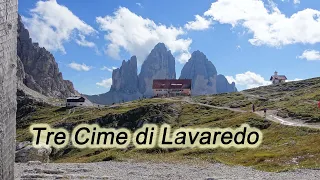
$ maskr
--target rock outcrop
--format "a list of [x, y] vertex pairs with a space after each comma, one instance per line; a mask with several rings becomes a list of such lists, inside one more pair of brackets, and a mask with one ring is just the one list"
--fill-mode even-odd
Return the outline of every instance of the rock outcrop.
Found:
[[139, 75], [139, 86], [140, 94], [141, 92], [144, 96], [149, 97], [153, 95], [152, 86], [153, 80], [156, 79], [175, 79], [176, 77], [175, 66], [175, 59], [171, 53], [172, 52], [168, 51], [164, 43], [158, 43], [154, 48], [148, 56], [142, 65], [140, 74]]
[[91, 101], [95, 103], [102, 104], [110, 104], [122, 102], [130, 101], [138, 99], [142, 96], [139, 91], [138, 86], [137, 65], [137, 60], [136, 56], [132, 56], [130, 60], [122, 62], [122, 66], [120, 68], [113, 70], [112, 77], [112, 85], [109, 92], [103, 94], [90, 96], [89, 95], [85, 96]]
[[31, 143], [27, 141], [25, 142], [16, 143], [15, 162], [24, 163], [26, 163], [30, 161], [39, 161], [44, 163], [48, 163], [49, 161], [49, 157], [52, 151], [52, 149], [50, 148], [34, 148]]
[[43, 95], [28, 88], [24, 85], [23, 84], [19, 84], [18, 86], [17, 95], [17, 110], [16, 115], [17, 127], [18, 127], [20, 122], [24, 122], [23, 121], [28, 119], [30, 114], [34, 112], [40, 107], [46, 107], [51, 105], [50, 102], [49, 98]]
[[18, 28], [17, 51], [19, 59], [18, 60], [18, 71], [17, 73], [18, 79], [22, 80], [25, 85], [31, 89], [36, 91], [42, 94], [50, 97], [63, 98], [69, 96], [79, 94], [75, 90], [72, 83], [63, 79], [61, 71], [59, 73], [58, 65], [55, 60], [52, 54], [44, 48], [39, 46], [37, 43], [33, 43], [31, 38], [30, 38], [28, 30], [26, 29], [21, 21], [21, 17], [19, 15], [18, 22]]
[[217, 75], [217, 71], [215, 67], [212, 62], [208, 60], [206, 56], [201, 52], [200, 51], [196, 51], [194, 52], [193, 52], [191, 57], [188, 62], [184, 65], [183, 70], [182, 68], [180, 79], [191, 79], [192, 81], [192, 95], [199, 95], [214, 94], [228, 92], [235, 92], [236, 90], [234, 83], [233, 84], [229, 84], [225, 77], [222, 75]]
[[16, 72], [18, 82], [22, 82], [23, 84], [23, 82], [26, 77], [23, 64], [18, 55], [17, 58], [17, 74]]

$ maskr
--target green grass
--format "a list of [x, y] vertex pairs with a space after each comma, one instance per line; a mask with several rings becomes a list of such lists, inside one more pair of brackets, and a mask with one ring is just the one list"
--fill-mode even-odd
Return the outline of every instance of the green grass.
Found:
[[[264, 122], [262, 118], [252, 113], [240, 113], [227, 110], [223, 110], [197, 105], [192, 105], [185, 102], [176, 102], [164, 99], [147, 99], [125, 103], [113, 108], [106, 107], [102, 108], [94, 108], [76, 109], [74, 113], [69, 114], [67, 109], [60, 109], [56, 107], [48, 107], [44, 108], [38, 107], [36, 112], [31, 113], [26, 120], [17, 124], [17, 141], [31, 140], [31, 135], [28, 131], [28, 126], [34, 123], [48, 123], [54, 126], [60, 125], [63, 123], [68, 123], [72, 125], [83, 122], [94, 122], [92, 121], [99, 118], [104, 121], [104, 126], [112, 126], [130, 124], [132, 126], [140, 120], [149, 122], [160, 116], [162, 120], [157, 123], [170, 123], [174, 128], [185, 127], [218, 127], [222, 128], [231, 127], [235, 128], [244, 123], [247, 123], [262, 130], [264, 136], [262, 144], [257, 149], [237, 149], [233, 148], [229, 149], [157, 149], [141, 150], [130, 148], [125, 150], [113, 149], [78, 149], [70, 147], [60, 150], [55, 150], [52, 157], [53, 162], [94, 162], [115, 160], [120, 161], [131, 159], [138, 161], [171, 162], [184, 163], [207, 163], [218, 162], [231, 165], [237, 165], [250, 166], [257, 169], [267, 171], [284, 171], [299, 168], [320, 168], [320, 131], [307, 128], [286, 126], [270, 122]], [[252, 101], [256, 104], [258, 109], [265, 107], [278, 110], [285, 116], [286, 115], [308, 120], [319, 118], [320, 114], [316, 107], [316, 101], [319, 100], [320, 95], [318, 79], [312, 79], [311, 82], [297, 83], [288, 83], [281, 87], [277, 86], [263, 87], [246, 91], [245, 94], [241, 93], [236, 93], [208, 96], [201, 96], [192, 98], [196, 101], [213, 105], [220, 106], [235, 107], [250, 110]], [[112, 116], [118, 117], [118, 120], [110, 121]]]
[[[255, 149], [206, 149], [208, 150], [201, 149], [161, 150], [163, 149], [147, 150], [141, 150], [131, 149], [126, 151], [114, 149], [109, 150], [93, 149], [88, 149], [80, 151], [75, 149], [64, 155], [56, 157], [55, 162], [94, 162], [110, 160], [116, 160], [120, 161], [128, 159], [133, 159], [139, 161], [171, 162], [186, 163], [190, 161], [195, 162], [220, 162], [225, 164], [251, 166], [257, 169], [267, 171], [283, 171], [296, 168], [309, 168], [320, 167], [320, 131], [306, 128], [291, 127], [270, 123], [270, 126], [262, 130], [264, 137], [262, 145]], [[259, 124], [263, 123], [262, 119], [250, 113], [235, 115], [231, 112], [226, 119], [217, 120], [210, 122], [207, 121], [206, 117], [201, 121], [190, 124], [190, 118], [188, 115], [179, 117], [179, 122], [192, 127], [233, 127], [245, 123], [252, 123]], [[204, 109], [201, 113], [205, 113]], [[186, 108], [190, 110], [191, 107]]]
[[122, 114], [134, 109], [144, 106], [152, 104], [161, 104], [168, 103], [168, 101], [161, 99], [146, 99], [144, 100], [139, 100], [128, 103], [124, 103], [112, 108], [108, 107], [98, 108], [76, 108], [73, 113], [69, 113], [70, 109], [62, 107], [37, 107], [35, 112], [31, 113], [24, 121], [18, 122], [17, 127], [17, 135], [16, 139], [19, 141], [27, 141], [25, 140], [31, 141], [32, 137], [29, 131], [29, 126], [34, 123], [46, 123], [52, 126], [57, 126], [63, 123], [74, 123], [78, 124], [83, 123], [88, 123], [88, 121], [100, 118], [110, 114]]
[[307, 80], [295, 82], [291, 82], [280, 85], [276, 85], [261, 87], [243, 91], [244, 92], [222, 94], [218, 95], [203, 96], [193, 97], [194, 101], [217, 106], [224, 106], [234, 108], [240, 108], [244, 110], [251, 111], [252, 104], [255, 104], [257, 110], [261, 110], [265, 108], [279, 111], [279, 116], [286, 117], [291, 117], [297, 119], [303, 120], [307, 122], [320, 122], [320, 110], [317, 105], [317, 102], [320, 101], [320, 78], [315, 78]]
[[215, 106], [237, 107], [246, 107], [249, 103], [250, 105], [250, 101], [246, 99], [246, 98], [243, 94], [239, 93], [224, 93], [226, 94], [222, 94], [210, 95], [193, 97], [193, 100], [197, 102], [198, 102]]

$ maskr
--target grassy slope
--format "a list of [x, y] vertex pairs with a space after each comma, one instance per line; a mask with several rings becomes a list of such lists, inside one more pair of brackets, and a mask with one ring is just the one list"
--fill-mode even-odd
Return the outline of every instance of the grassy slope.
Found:
[[[148, 112], [133, 118], [132, 121], [137, 121], [141, 119], [148, 120], [158, 116], [163, 117], [164, 121], [169, 123], [176, 127], [186, 126], [195, 127], [235, 127], [245, 123], [262, 129], [264, 136], [262, 145], [256, 149], [218, 149], [206, 150], [192, 149], [170, 150], [157, 149], [147, 150], [138, 150], [130, 148], [126, 150], [108, 149], [87, 149], [81, 150], [70, 147], [56, 152], [52, 158], [55, 162], [93, 162], [100, 161], [133, 159], [138, 160], [180, 162], [221, 162], [226, 164], [252, 166], [255, 168], [268, 171], [281, 171], [294, 168], [309, 168], [320, 167], [320, 131], [306, 128], [284, 126], [276, 123], [265, 122], [259, 117], [252, 113], [239, 113], [226, 110], [221, 110], [195, 105], [191, 105], [184, 102], [175, 102], [158, 99], [153, 99], [149, 100], [136, 101], [124, 104], [114, 108], [99, 108], [78, 109], [73, 113], [69, 114], [67, 110], [54, 107], [40, 108], [24, 121], [17, 125], [17, 141], [30, 140], [31, 136], [28, 131], [28, 126], [32, 123], [49, 123], [56, 126], [65, 122], [73, 123], [86, 122], [90, 122], [94, 119], [102, 118], [102, 120], [110, 115], [122, 115], [129, 114], [142, 107], [153, 107], [158, 104], [164, 104], [164, 106], [159, 106], [164, 110]], [[320, 114], [313, 107], [315, 102], [319, 96], [319, 78], [302, 83], [293, 84], [289, 83], [281, 87], [287, 89], [286, 91], [279, 92], [279, 87], [267, 87], [250, 90], [245, 92], [245, 94], [237, 93], [209, 96], [195, 97], [195, 100], [215, 105], [237, 107], [240, 105], [244, 109], [250, 109], [250, 103], [253, 101], [262, 108], [264, 106], [277, 109], [284, 109], [297, 114], [304, 114], [315, 119]], [[112, 124], [106, 124], [106, 126], [112, 126]], [[263, 95], [261, 98], [256, 95]], [[292, 90], [288, 91], [288, 87]], [[294, 89], [291, 87], [299, 87]]]
[[254, 103], [259, 111], [260, 110], [265, 107], [269, 109], [277, 110], [279, 111], [278, 115], [284, 117], [290, 117], [303, 120], [307, 122], [320, 122], [320, 111], [317, 106], [317, 102], [320, 101], [320, 78], [307, 79], [309, 80], [293, 82], [286, 83], [282, 85], [277, 85], [261, 87], [244, 91], [237, 93], [225, 94], [209, 96], [203, 96], [195, 97], [194, 100], [199, 102], [211, 104], [211, 105], [224, 106], [241, 108], [247, 110], [251, 110], [251, 104]]

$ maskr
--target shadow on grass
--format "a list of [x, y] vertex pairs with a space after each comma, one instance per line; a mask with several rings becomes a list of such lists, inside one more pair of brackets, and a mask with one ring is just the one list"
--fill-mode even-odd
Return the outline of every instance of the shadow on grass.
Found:
[[71, 109], [66, 107], [62, 107], [58, 109], [53, 112], [63, 112], [69, 109]]

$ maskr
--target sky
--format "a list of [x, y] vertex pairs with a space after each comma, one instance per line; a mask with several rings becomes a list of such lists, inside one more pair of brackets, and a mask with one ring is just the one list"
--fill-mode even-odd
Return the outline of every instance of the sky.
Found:
[[127, 60], [134, 55], [138, 56], [138, 70], [148, 54], [158, 42], [163, 42], [176, 58], [176, 73], [179, 78], [181, 70], [190, 57], [193, 51], [199, 50], [204, 53], [217, 69], [218, 73], [226, 76], [229, 82], [235, 82], [238, 89], [241, 90], [270, 84], [269, 78], [276, 71], [281, 75], [286, 75], [289, 81], [301, 80], [320, 76], [320, 1], [310, 0], [202, 0], [198, 1], [178, 0], [138, 0], [134, 1], [122, 0], [115, 1], [111, 0], [30, 0], [26, 1], [19, 1], [19, 13], [34, 42], [38, 42], [40, 46], [44, 47], [53, 54], [65, 79], [71, 80], [78, 92], [89, 95], [105, 93], [109, 90], [112, 83], [112, 70], [121, 66], [122, 60]]

